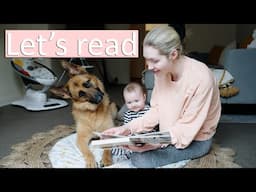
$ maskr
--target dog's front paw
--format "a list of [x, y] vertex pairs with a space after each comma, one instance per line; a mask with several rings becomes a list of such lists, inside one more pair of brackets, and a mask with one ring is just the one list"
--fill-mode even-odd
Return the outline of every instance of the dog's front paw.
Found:
[[100, 165], [98, 166], [102, 167], [106, 167], [112, 165], [112, 161], [103, 161], [103, 158], [100, 162]]
[[86, 161], [86, 168], [97, 168], [97, 164], [94, 158], [87, 158]]
[[105, 151], [105, 153], [103, 155], [101, 162], [101, 166], [104, 167], [111, 165], [112, 165], [112, 156], [110, 151]]

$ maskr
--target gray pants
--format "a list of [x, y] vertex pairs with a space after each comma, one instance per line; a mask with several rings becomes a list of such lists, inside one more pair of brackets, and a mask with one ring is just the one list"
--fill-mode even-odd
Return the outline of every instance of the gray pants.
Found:
[[131, 155], [131, 161], [134, 166], [138, 168], [154, 168], [166, 165], [171, 163], [175, 163], [179, 161], [198, 158], [208, 153], [211, 147], [212, 141], [212, 137], [211, 139], [204, 141], [193, 141], [187, 148], [183, 149], [178, 149], [171, 145], [165, 148], [140, 153], [138, 152], [133, 152]]

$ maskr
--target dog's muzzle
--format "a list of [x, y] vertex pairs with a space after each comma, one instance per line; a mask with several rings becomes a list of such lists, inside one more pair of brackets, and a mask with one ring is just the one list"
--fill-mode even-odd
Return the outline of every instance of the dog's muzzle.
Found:
[[99, 104], [103, 99], [104, 93], [103, 93], [99, 91], [97, 91], [95, 95], [91, 98], [90, 98], [89, 102], [95, 104]]
[[93, 104], [98, 104], [103, 100], [104, 94], [100, 89], [96, 89], [96, 93], [95, 91], [94, 95], [90, 95], [87, 93], [83, 91], [79, 91], [79, 98], [83, 98], [83, 97], [88, 99], [89, 102]]

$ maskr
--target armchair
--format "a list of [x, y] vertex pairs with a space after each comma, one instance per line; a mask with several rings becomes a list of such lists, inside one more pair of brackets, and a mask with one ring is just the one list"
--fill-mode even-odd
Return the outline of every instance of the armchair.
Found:
[[234, 78], [235, 79], [233, 85], [234, 86], [239, 88], [240, 92], [236, 95], [232, 97], [226, 98], [221, 98], [221, 102], [224, 104], [256, 104], [256, 83], [255, 85], [256, 79], [256, 48], [251, 48], [247, 49], [231, 49], [226, 51], [223, 57], [223, 64], [224, 68], [230, 72]]

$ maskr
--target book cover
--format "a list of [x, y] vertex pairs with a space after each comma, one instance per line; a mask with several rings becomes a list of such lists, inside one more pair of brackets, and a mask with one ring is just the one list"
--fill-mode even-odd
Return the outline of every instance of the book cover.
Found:
[[129, 145], [148, 144], [162, 144], [171, 143], [171, 138], [169, 132], [152, 132], [148, 133], [144, 133], [133, 135], [128, 136], [116, 135], [108, 135], [108, 137], [105, 136], [100, 133], [94, 133], [102, 139], [97, 140], [93, 140], [90, 144], [91, 147], [102, 148], [108, 148], [125, 145]]

